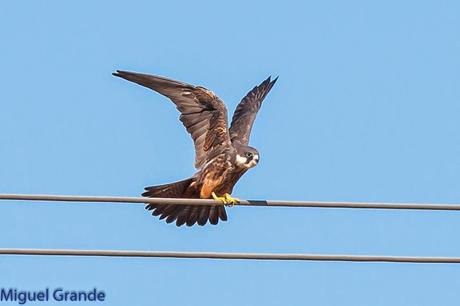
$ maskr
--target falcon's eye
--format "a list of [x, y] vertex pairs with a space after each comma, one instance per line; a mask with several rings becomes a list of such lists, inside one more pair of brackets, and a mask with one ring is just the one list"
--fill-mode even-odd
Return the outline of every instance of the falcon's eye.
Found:
[[254, 154], [250, 152], [246, 152], [245, 155], [246, 157], [251, 158], [253, 155]]

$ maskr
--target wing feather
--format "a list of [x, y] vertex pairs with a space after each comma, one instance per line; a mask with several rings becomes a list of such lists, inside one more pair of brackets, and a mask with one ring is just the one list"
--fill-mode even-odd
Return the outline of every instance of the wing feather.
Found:
[[223, 102], [214, 94], [205, 88], [200, 86], [196, 86], [158, 76], [122, 71], [117, 70], [113, 75], [149, 88], [169, 98], [180, 112], [180, 120], [191, 135], [194, 142], [196, 155], [195, 158], [195, 167], [199, 168], [206, 163], [208, 152], [213, 150], [218, 147], [231, 145], [227, 117], [227, 110]]
[[241, 101], [238, 105], [233, 115], [230, 130], [231, 141], [238, 141], [244, 144], [248, 144], [252, 127], [258, 112], [264, 99], [278, 79], [278, 77], [273, 80], [272, 81], [270, 76], [259, 85], [254, 87]]

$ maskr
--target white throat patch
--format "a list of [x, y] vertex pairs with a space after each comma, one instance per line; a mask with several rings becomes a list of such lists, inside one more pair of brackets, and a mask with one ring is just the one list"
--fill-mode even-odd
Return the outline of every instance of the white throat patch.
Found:
[[258, 156], [257, 156], [248, 163], [248, 158], [245, 157], [238, 154], [236, 156], [236, 163], [239, 167], [240, 166], [247, 168], [251, 168], [257, 165]]
[[245, 166], [246, 167], [247, 158], [238, 154], [236, 156], [236, 161], [237, 165], [241, 166]]

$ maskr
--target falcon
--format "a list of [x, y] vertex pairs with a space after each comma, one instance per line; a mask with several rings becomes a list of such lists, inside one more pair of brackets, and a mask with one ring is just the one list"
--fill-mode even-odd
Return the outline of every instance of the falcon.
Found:
[[[251, 131], [254, 121], [263, 101], [277, 80], [269, 77], [246, 94], [235, 110], [229, 129], [226, 107], [222, 100], [211, 91], [201, 86], [196, 86], [158, 76], [117, 70], [113, 75], [149, 88], [169, 98], [180, 112], [180, 120], [193, 139], [195, 150], [195, 164], [196, 172], [192, 177], [176, 182], [162, 185], [146, 187], [142, 196], [153, 198], [195, 198], [208, 199], [212, 198], [226, 205], [232, 206], [240, 200], [231, 196], [235, 184], [247, 170], [257, 165], [260, 159], [259, 151], [248, 145]], [[190, 226], [195, 224], [204, 225], [208, 222], [214, 225], [218, 224], [219, 220], [227, 221], [227, 216], [224, 205], [190, 205], [156, 204], [149, 203], [146, 207], [152, 214], [169, 223], [175, 222], [177, 226], [185, 225]]]

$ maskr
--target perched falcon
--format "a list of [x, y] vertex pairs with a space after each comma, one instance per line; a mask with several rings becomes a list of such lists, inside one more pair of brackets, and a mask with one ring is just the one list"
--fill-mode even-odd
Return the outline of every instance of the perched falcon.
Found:
[[[146, 187], [142, 196], [148, 197], [179, 198], [212, 198], [231, 206], [239, 200], [230, 196], [234, 186], [241, 176], [249, 169], [257, 165], [260, 156], [256, 149], [248, 145], [251, 129], [257, 113], [264, 99], [275, 83], [277, 78], [273, 80], [269, 77], [259, 85], [253, 88], [239, 103], [234, 113], [230, 127], [228, 128], [227, 110], [223, 102], [212, 91], [200, 86], [196, 86], [158, 76], [122, 71], [117, 71], [113, 75], [149, 88], [167, 97], [174, 103], [181, 114], [180, 119], [192, 137], [194, 142], [196, 155], [195, 160], [196, 173], [188, 179], [164, 185]], [[205, 225], [209, 219], [210, 224], [217, 224], [219, 220], [226, 221], [227, 217], [224, 205], [207, 206], [201, 205], [190, 205], [148, 204], [145, 209], [152, 210], [153, 215], [165, 219], [168, 224], [175, 221], [177, 226], [185, 225], [190, 226], [196, 224]]]

